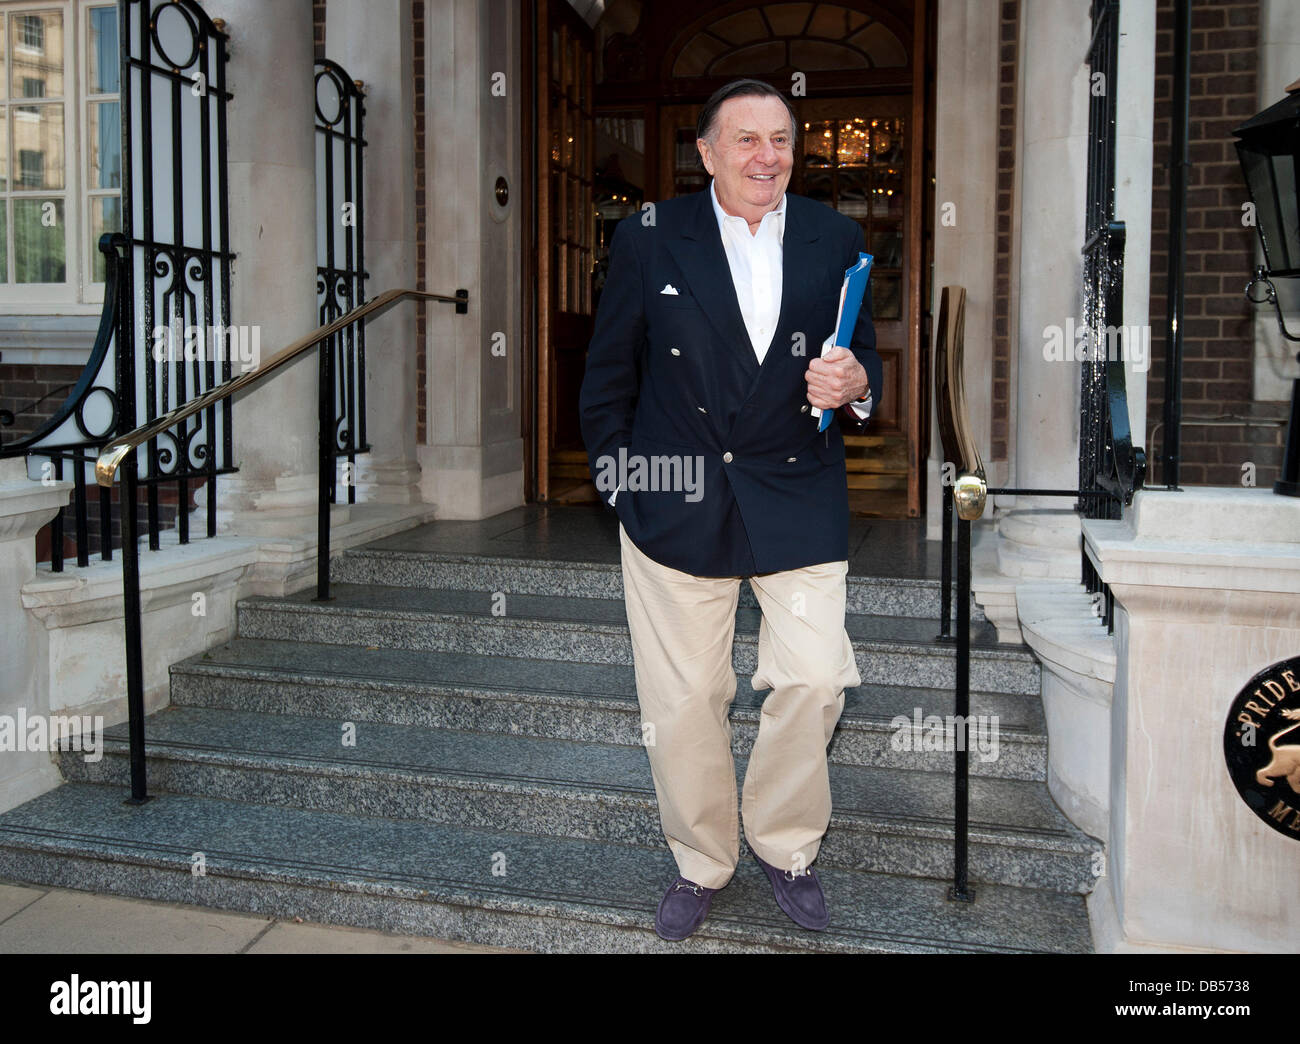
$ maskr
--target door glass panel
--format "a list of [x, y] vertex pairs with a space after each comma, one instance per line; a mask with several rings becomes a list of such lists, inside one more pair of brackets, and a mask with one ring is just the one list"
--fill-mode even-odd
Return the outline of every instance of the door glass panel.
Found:
[[904, 210], [904, 120], [900, 117], [872, 116], [869, 100], [844, 102], [846, 110], [834, 118], [805, 121], [801, 151], [802, 163], [800, 186], [796, 191], [825, 203], [861, 224], [867, 248], [875, 258], [872, 277], [874, 317], [879, 320], [901, 320]]
[[804, 163], [806, 167], [830, 167], [834, 165], [834, 132], [830, 121], [805, 123], [804, 146]]
[[829, 171], [820, 171], [807, 174], [804, 181], [804, 194], [811, 198], [830, 205], [834, 205], [834, 175]]
[[894, 274], [884, 274], [878, 273], [873, 269], [871, 278], [873, 318], [879, 320], [901, 318], [901, 276]]
[[864, 169], [839, 170], [838, 177], [837, 211], [865, 223], [869, 216], [868, 196], [870, 189], [870, 180], [868, 171]]
[[13, 106], [11, 110], [14, 149], [17, 159], [15, 189], [63, 189], [65, 179], [64, 132], [63, 103]]
[[646, 169], [645, 140], [646, 123], [644, 119], [619, 116], [602, 116], [597, 119], [594, 129], [594, 179], [593, 196], [594, 222], [592, 252], [588, 259], [592, 264], [590, 308], [598, 301], [608, 266], [608, 249], [615, 227], [620, 220], [639, 212], [645, 199]]
[[63, 72], [63, 39], [62, 14], [58, 12], [14, 14], [9, 18], [10, 38], [10, 54], [12, 58], [12, 96], [17, 97], [60, 97], [64, 95]]
[[840, 166], [860, 166], [868, 163], [869, 153], [869, 133], [863, 117], [856, 117], [851, 120], [840, 121], [837, 130], [838, 135], [837, 146], [837, 161]]
[[66, 278], [64, 216], [64, 204], [62, 199], [21, 198], [13, 200], [14, 220], [14, 247], [16, 282], [23, 283], [65, 282]]

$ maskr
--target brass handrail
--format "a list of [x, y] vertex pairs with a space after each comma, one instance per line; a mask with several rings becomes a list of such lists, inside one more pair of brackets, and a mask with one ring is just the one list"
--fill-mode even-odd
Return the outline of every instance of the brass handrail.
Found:
[[467, 309], [468, 293], [463, 291], [453, 296], [411, 289], [394, 289], [385, 292], [288, 345], [257, 369], [226, 381], [153, 421], [117, 438], [98, 455], [95, 467], [96, 481], [100, 486], [111, 487], [118, 469], [127, 454], [152, 438], [205, 408], [264, 378], [321, 341], [361, 318], [387, 308], [398, 301], [410, 297], [454, 303], [462, 315]]
[[966, 290], [960, 286], [945, 286], [942, 290], [936, 349], [935, 375], [936, 393], [939, 402], [938, 423], [945, 460], [956, 472], [952, 477], [952, 495], [960, 518], [971, 522], [980, 518], [985, 507], [987, 486], [984, 467], [970, 424], [964, 388], [964, 331]]

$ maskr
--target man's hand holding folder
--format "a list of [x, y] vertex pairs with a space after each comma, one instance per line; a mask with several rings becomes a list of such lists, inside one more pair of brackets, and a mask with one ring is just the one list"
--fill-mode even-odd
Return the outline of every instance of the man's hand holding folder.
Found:
[[824, 431], [829, 425], [832, 411], [837, 407], [854, 401], [865, 402], [867, 411], [870, 405], [870, 391], [866, 371], [849, 349], [867, 285], [873, 260], [872, 255], [860, 252], [858, 261], [846, 271], [841, 290], [835, 331], [822, 343], [820, 358], [812, 360], [805, 376], [813, 416], [819, 418], [818, 431]]

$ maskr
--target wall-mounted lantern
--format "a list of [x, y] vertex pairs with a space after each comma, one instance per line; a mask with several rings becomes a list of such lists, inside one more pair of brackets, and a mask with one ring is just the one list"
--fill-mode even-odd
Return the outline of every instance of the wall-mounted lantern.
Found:
[[[1273, 281], [1277, 278], [1300, 279], [1300, 79], [1287, 88], [1288, 96], [1235, 129], [1237, 151], [1255, 212], [1255, 225], [1264, 251], [1265, 265], [1258, 266], [1246, 289], [1246, 296], [1253, 304], [1272, 304], [1282, 334], [1288, 341], [1300, 343], [1300, 337], [1288, 332]], [[1300, 418], [1296, 417], [1300, 398], [1300, 377], [1294, 380], [1282, 478], [1274, 485], [1274, 493], [1300, 497]], [[1263, 296], [1255, 295], [1256, 286], [1263, 287]]]

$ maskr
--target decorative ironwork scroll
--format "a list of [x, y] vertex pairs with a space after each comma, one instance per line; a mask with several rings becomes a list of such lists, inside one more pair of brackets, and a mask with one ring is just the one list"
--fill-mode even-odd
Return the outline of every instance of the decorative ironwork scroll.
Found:
[[[317, 294], [320, 324], [324, 325], [365, 302], [364, 229], [364, 98], [358, 82], [352, 80], [338, 63], [322, 59], [315, 64], [316, 191], [317, 195]], [[356, 322], [321, 343], [321, 379], [334, 388], [334, 454], [347, 460], [344, 471], [348, 503], [355, 503], [355, 455], [369, 450], [366, 431], [365, 324]], [[337, 502], [337, 488], [331, 484], [330, 502]]]
[[[122, 233], [102, 236], [99, 247], [106, 257], [105, 299], [97, 338], [82, 376], [54, 417], [28, 439], [4, 448], [5, 455], [27, 454], [29, 477], [73, 478], [78, 562], [87, 565], [85, 487], [94, 482], [93, 465], [98, 452], [112, 438], [154, 420], [256, 363], [257, 331], [231, 328], [229, 221], [227, 198], [227, 36], [194, 0], [121, 0], [118, 6], [123, 177]], [[207, 532], [216, 535], [215, 475], [232, 470], [232, 404], [227, 400], [153, 438], [139, 461], [139, 480], [146, 488], [150, 549], [159, 548], [161, 483], [176, 483], [176, 522], [180, 543], [188, 542], [191, 485], [207, 483]], [[100, 489], [101, 556], [111, 558], [110, 491]], [[56, 523], [52, 568], [62, 567], [62, 527]]]

